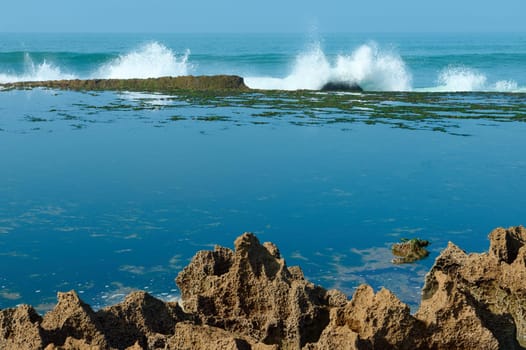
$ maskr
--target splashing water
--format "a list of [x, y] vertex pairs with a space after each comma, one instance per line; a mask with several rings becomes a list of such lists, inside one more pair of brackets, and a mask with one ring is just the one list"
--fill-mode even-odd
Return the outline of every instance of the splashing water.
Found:
[[499, 91], [509, 92], [513, 92], [520, 91], [517, 82], [516, 82], [512, 80], [501, 80], [496, 83], [495, 86], [494, 90]]
[[122, 55], [101, 67], [94, 75], [95, 78], [114, 79], [141, 78], [153, 78], [167, 76], [176, 76], [187, 75], [190, 67], [188, 63], [189, 50], [180, 58], [176, 57], [174, 52], [158, 42], [153, 42], [143, 46], [135, 51]]
[[437, 91], [458, 92], [465, 91], [471, 91], [484, 90], [487, 80], [486, 76], [473, 69], [466, 67], [448, 67], [439, 74], [437, 82], [438, 86], [434, 89]]
[[451, 66], [442, 70], [439, 74], [437, 81], [438, 86], [430, 88], [418, 89], [416, 91], [445, 92], [462, 92], [485, 91], [512, 92], [521, 92], [522, 90], [514, 80], [500, 80], [493, 84], [488, 83], [488, 78], [482, 73], [469, 67], [461, 66]]
[[328, 82], [338, 82], [351, 84], [355, 83], [368, 90], [389, 91], [402, 91], [411, 90], [411, 76], [400, 56], [395, 54], [381, 51], [376, 44], [362, 45], [349, 56], [343, 55], [338, 55], [334, 63], [330, 62], [318, 43], [310, 47], [310, 50], [297, 56], [291, 73], [286, 78], [262, 77], [246, 77], [245, 82], [250, 88], [294, 90], [302, 89], [319, 90]]
[[[511, 75], [519, 80], [505, 79], [506, 75], [498, 74], [501, 80], [495, 79], [493, 70], [479, 71], [470, 67], [470, 65], [480, 66], [479, 62], [464, 62], [456, 66], [447, 66], [447, 60], [437, 63], [431, 62], [434, 66], [425, 69], [423, 78], [419, 69], [426, 61], [417, 63], [415, 74], [418, 86], [413, 88], [412, 75], [401, 56], [394, 51], [382, 48], [374, 42], [364, 44], [345, 54], [328, 53], [323, 50], [319, 42], [315, 42], [292, 61], [289, 73], [281, 77], [270, 73], [265, 76], [245, 76], [245, 82], [249, 87], [259, 89], [298, 90], [302, 89], [319, 90], [327, 83], [356, 84], [368, 91], [415, 91], [436, 92], [477, 91], [526, 92], [521, 74]], [[258, 52], [249, 63], [253, 68], [239, 68], [238, 62], [246, 64], [246, 55], [226, 50], [227, 54], [223, 56], [223, 51], [210, 56], [206, 54], [197, 56], [195, 65], [189, 62], [190, 50], [177, 55], [172, 49], [157, 41], [153, 41], [116, 56], [112, 53], [98, 52], [79, 53], [75, 52], [56, 52], [40, 50], [20, 55], [18, 51], [0, 52], [1, 66], [0, 83], [70, 79], [107, 79], [152, 78], [166, 76], [178, 76], [192, 74], [238, 74], [258, 68], [259, 64], [266, 64], [266, 54]], [[440, 71], [434, 82], [430, 72]], [[279, 69], [281, 61], [272, 68]], [[418, 62], [413, 56], [412, 62]]]
[[45, 60], [40, 64], [36, 64], [28, 53], [24, 54], [24, 63], [25, 67], [24, 71], [21, 75], [7, 74], [0, 74], [0, 83], [32, 81], [58, 80], [59, 79], [75, 79], [74, 75], [63, 73], [60, 68], [50, 63]]

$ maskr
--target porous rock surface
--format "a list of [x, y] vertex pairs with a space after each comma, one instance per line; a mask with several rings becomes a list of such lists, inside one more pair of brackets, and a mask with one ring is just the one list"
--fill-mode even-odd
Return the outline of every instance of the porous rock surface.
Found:
[[420, 309], [412, 316], [408, 306], [385, 288], [376, 293], [367, 285], [360, 286], [350, 300], [338, 290], [326, 290], [307, 281], [298, 267], [288, 267], [276, 246], [270, 243], [261, 244], [253, 234], [245, 233], [236, 240], [234, 250], [218, 247], [211, 251], [199, 251], [176, 280], [181, 292], [181, 303], [159, 301], [143, 291], [131, 293], [122, 303], [96, 311], [82, 301], [75, 292], [59, 293], [56, 307], [42, 317], [30, 306], [24, 305], [0, 311], [0, 349], [78, 349], [131, 349], [257, 349], [307, 349], [523, 349], [526, 345], [526, 229], [520, 226], [507, 229], [499, 228], [490, 233], [490, 252], [481, 254], [467, 254], [451, 243], [440, 255], [426, 277]]

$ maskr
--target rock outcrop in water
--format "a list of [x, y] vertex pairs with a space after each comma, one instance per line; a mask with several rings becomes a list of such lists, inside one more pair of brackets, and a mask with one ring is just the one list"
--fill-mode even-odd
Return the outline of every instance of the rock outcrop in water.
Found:
[[24, 305], [0, 311], [0, 349], [9, 349], [287, 349], [523, 349], [526, 344], [526, 229], [521, 226], [507, 229], [498, 228], [490, 234], [490, 251], [482, 254], [467, 254], [451, 243], [440, 255], [426, 277], [420, 309], [412, 316], [408, 306], [385, 288], [377, 292], [367, 285], [360, 286], [349, 301], [340, 291], [326, 290], [307, 281], [298, 267], [288, 267], [276, 246], [270, 243], [261, 244], [253, 234], [244, 234], [235, 241], [235, 250], [217, 247], [212, 251], [200, 251], [176, 279], [182, 294], [180, 303], [162, 302], [143, 292], [133, 292], [121, 303], [95, 312], [73, 292], [59, 293], [57, 306], [41, 318], [31, 306]]
[[[214, 75], [210, 76], [186, 76], [151, 78], [117, 79], [83, 79], [19, 82], [0, 84], [0, 88], [10, 89], [17, 88], [21, 89], [43, 87], [48, 88], [69, 90], [92, 91], [128, 91], [149, 92], [170, 93], [180, 91], [201, 91], [221, 92], [250, 91], [252, 90], [244, 84], [244, 78], [234, 75]], [[324, 91], [333, 91], [362, 92], [363, 90], [357, 83], [337, 82], [328, 82], [319, 90]]]
[[359, 85], [355, 83], [341, 82], [328, 82], [322, 86], [321, 91], [332, 91], [353, 92], [363, 92], [363, 90]]
[[429, 245], [429, 241], [416, 238], [411, 239], [402, 239], [402, 242], [396, 243], [391, 246], [392, 253], [396, 256], [392, 261], [395, 264], [411, 263], [424, 258], [428, 256], [430, 252], [425, 248]]
[[193, 91], [245, 91], [250, 89], [245, 84], [242, 77], [230, 75], [216, 75], [212, 76], [190, 76], [168, 77], [140, 79], [117, 79], [61, 80], [49, 81], [21, 82], [4, 84], [4, 87], [11, 88], [26, 88], [43, 87], [60, 89], [98, 91], [103, 90], [132, 91], [161, 92], [167, 93], [180, 90]]

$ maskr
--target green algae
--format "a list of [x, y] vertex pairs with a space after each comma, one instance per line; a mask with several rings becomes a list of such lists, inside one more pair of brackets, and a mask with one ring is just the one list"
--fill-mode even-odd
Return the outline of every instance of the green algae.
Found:
[[186, 120], [187, 118], [182, 116], [176, 115], [172, 116], [168, 118], [170, 121], [177, 121]]
[[218, 121], [230, 121], [230, 118], [223, 116], [200, 116], [202, 117], [198, 117], [192, 118], [195, 120], [211, 122]]
[[221, 75], [213, 76], [191, 76], [169, 77], [138, 79], [98, 79], [80, 80], [78, 79], [72, 80], [40, 81], [34, 82], [20, 82], [1, 85], [3, 87], [8, 88], [25, 88], [44, 87], [56, 89], [71, 90], [94, 91], [131, 91], [154, 92], [172, 92], [181, 90], [200, 91], [226, 91], [237, 90], [241, 91], [248, 90], [242, 78], [237, 76]]
[[31, 122], [46, 122], [49, 120], [40, 117], [30, 116], [32, 115], [28, 115], [24, 118], [28, 121]]
[[[101, 95], [90, 90], [105, 91], [136, 91], [156, 93], [164, 93], [161, 104], [155, 104], [155, 97], [128, 98], [126, 93], [106, 104], [96, 105], [85, 103], [72, 104], [78, 109], [73, 114], [66, 110], [49, 109], [49, 113], [65, 120], [76, 120], [85, 123], [88, 115], [101, 115], [95, 122], [105, 122], [110, 111], [113, 119], [118, 118], [121, 112], [136, 112], [139, 119], [149, 120], [156, 113], [163, 114], [163, 120], [229, 121], [238, 124], [266, 125], [273, 119], [300, 126], [313, 126], [337, 124], [341, 129], [349, 129], [348, 125], [359, 123], [367, 125], [385, 125], [406, 130], [421, 130], [459, 136], [469, 136], [468, 132], [458, 132], [459, 122], [468, 120], [481, 124], [526, 121], [526, 93], [485, 93], [383, 92], [344, 93], [309, 91], [273, 91], [251, 90], [230, 75], [220, 77], [189, 77], [146, 79], [74, 81], [27, 83], [21, 83], [7, 88], [27, 89], [37, 87], [56, 89], [78, 88], [85, 93]], [[32, 122], [54, 120], [50, 118], [26, 118]], [[229, 80], [238, 81], [237, 85], [225, 85]], [[83, 115], [77, 115], [79, 109]], [[208, 109], [214, 111], [210, 115]]]

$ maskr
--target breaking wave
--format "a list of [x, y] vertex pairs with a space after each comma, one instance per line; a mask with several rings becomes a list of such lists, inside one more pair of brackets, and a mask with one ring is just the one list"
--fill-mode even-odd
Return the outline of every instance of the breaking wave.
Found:
[[318, 42], [307, 51], [297, 56], [291, 73], [284, 78], [266, 77], [245, 77], [246, 83], [250, 88], [292, 90], [305, 89], [316, 90], [321, 89], [326, 83], [333, 82], [352, 84], [357, 84], [365, 90], [390, 91], [404, 91], [411, 90], [411, 76], [400, 56], [394, 53], [383, 51], [374, 43], [363, 45], [349, 55], [339, 55], [332, 61], [326, 56]]
[[177, 57], [175, 53], [165, 46], [157, 42], [153, 42], [145, 45], [135, 51], [122, 55], [100, 67], [93, 77], [95, 78], [116, 79], [139, 78], [153, 78], [167, 76], [180, 76], [189, 74], [189, 68], [188, 59], [190, 52], [188, 49], [181, 57]]
[[423, 89], [415, 89], [418, 91], [443, 92], [468, 92], [477, 91], [514, 92], [520, 92], [525, 89], [520, 89], [516, 81], [510, 80], [502, 80], [491, 83], [488, 80], [487, 76], [477, 70], [463, 66], [451, 66], [442, 70], [439, 74], [437, 80], [437, 86]]
[[45, 60], [41, 63], [37, 64], [33, 61], [30, 55], [26, 53], [24, 56], [24, 72], [21, 74], [4, 74], [0, 73], [0, 83], [28, 81], [40, 81], [64, 79], [75, 79], [74, 75], [65, 73], [58, 67], [53, 64], [48, 62]]
[[23, 72], [18, 74], [12, 73], [4, 74], [0, 73], [0, 83], [28, 81], [36, 81], [78, 79], [117, 79], [140, 78], [153, 78], [165, 76], [175, 76], [188, 75], [192, 67], [187, 61], [191, 51], [187, 50], [182, 56], [177, 56], [174, 51], [157, 42], [153, 42], [144, 45], [135, 50], [112, 59], [110, 57], [107, 62], [98, 67], [94, 67], [91, 73], [86, 75], [66, 73], [63, 69], [45, 59], [40, 63], [35, 63], [33, 59], [29, 53], [24, 54], [24, 65]]
[[[425, 77], [426, 82], [414, 87], [412, 81], [412, 73], [400, 55], [394, 51], [381, 48], [373, 42], [358, 47], [347, 54], [331, 55], [326, 54], [319, 43], [315, 43], [291, 60], [291, 70], [284, 76], [273, 76], [271, 72], [264, 76], [244, 76], [246, 85], [254, 89], [275, 90], [318, 90], [328, 83], [338, 83], [344, 85], [358, 84], [365, 91], [415, 91], [438, 92], [488, 91], [503, 92], [526, 92], [526, 88], [513, 80], [500, 80], [492, 79], [482, 72], [467, 66], [447, 66], [448, 62], [444, 61], [444, 65], [435, 65], [438, 72], [434, 81], [432, 77]], [[197, 68], [208, 74], [239, 73], [240, 69], [237, 63], [243, 61], [246, 56], [230, 53], [225, 56], [213, 56], [212, 62], [206, 55], [198, 55], [195, 62], [189, 63], [190, 51], [179, 53], [156, 41], [152, 41], [122, 54], [100, 53], [79, 54], [68, 52], [42, 52], [26, 53], [14, 52], [0, 53], [0, 58], [4, 68], [0, 72], [0, 83], [70, 79], [105, 79], [152, 78], [166, 76], [179, 76], [200, 73]], [[258, 55], [250, 63], [253, 67], [244, 71], [257, 71], [260, 65], [266, 63], [264, 54]], [[274, 69], [279, 70], [283, 62], [275, 63]]]

